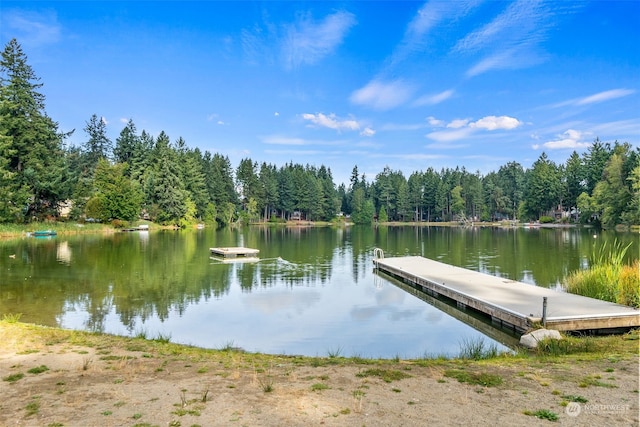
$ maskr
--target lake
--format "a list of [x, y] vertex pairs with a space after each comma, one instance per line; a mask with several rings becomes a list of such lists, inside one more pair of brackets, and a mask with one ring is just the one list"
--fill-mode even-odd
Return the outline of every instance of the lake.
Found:
[[[451, 264], [539, 286], [557, 288], [570, 271], [588, 266], [588, 258], [595, 245], [617, 241], [633, 244], [626, 255], [630, 259], [639, 257], [640, 238], [639, 234], [602, 232], [576, 228], [409, 227], [353, 227], [343, 228], [319, 227], [248, 227], [236, 229], [116, 233], [111, 235], [84, 234], [43, 238], [28, 237], [0, 241], [0, 314], [22, 313], [21, 321], [58, 327], [133, 336], [170, 337], [170, 341], [210, 348], [239, 347], [252, 352], [315, 356], [330, 355], [391, 358], [417, 358], [425, 356], [457, 356], [463, 343], [481, 340], [505, 350], [516, 339], [508, 332], [495, 329], [468, 313], [458, 311], [441, 302], [409, 290], [390, 278], [374, 274], [372, 262], [374, 247], [382, 248], [387, 256], [420, 255]], [[259, 263], [223, 263], [210, 258], [209, 247], [244, 246], [261, 250]]]

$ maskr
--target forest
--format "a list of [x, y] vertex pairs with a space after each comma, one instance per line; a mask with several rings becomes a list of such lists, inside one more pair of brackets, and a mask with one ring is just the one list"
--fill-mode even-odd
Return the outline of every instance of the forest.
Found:
[[574, 151], [564, 164], [555, 164], [543, 152], [528, 170], [516, 162], [510, 162], [485, 175], [468, 171], [463, 167], [437, 169], [430, 166], [407, 177], [387, 167], [372, 178], [359, 173], [357, 165], [353, 167], [349, 183], [335, 185], [330, 167], [289, 162], [278, 166], [245, 158], [234, 168], [227, 156], [189, 147], [182, 137], [172, 140], [164, 131], [155, 137], [144, 130], [140, 131], [130, 119], [113, 142], [107, 138], [107, 123], [95, 113], [88, 118], [83, 129], [86, 138], [80, 147], [64, 143], [70, 135], [59, 131], [57, 123], [47, 115], [40, 82], [18, 41], [13, 38], [4, 48], [0, 62], [0, 223], [24, 223], [47, 220], [66, 220], [110, 222], [117, 227], [139, 219], [183, 227], [200, 222], [222, 226], [238, 223], [278, 222], [296, 219], [311, 221], [330, 221], [347, 214], [354, 223], [401, 221], [555, 221], [589, 223], [608, 228], [640, 224], [640, 149], [627, 142], [603, 142], [598, 139], [581, 155]]

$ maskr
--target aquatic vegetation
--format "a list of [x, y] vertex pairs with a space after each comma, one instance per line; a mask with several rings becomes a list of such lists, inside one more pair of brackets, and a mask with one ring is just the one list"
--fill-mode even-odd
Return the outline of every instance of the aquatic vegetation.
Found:
[[634, 307], [640, 307], [640, 260], [636, 260], [630, 265], [624, 263], [625, 254], [633, 243], [624, 246], [616, 240], [612, 245], [608, 246], [606, 242], [599, 246], [595, 245], [589, 258], [590, 269], [584, 270], [579, 270], [572, 273], [566, 278], [566, 288], [568, 292]]

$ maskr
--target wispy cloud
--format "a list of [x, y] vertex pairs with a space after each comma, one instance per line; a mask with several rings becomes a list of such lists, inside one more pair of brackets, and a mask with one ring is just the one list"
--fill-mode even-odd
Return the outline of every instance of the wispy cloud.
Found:
[[276, 145], [305, 145], [305, 140], [301, 138], [294, 138], [275, 135], [263, 137], [262, 141], [267, 144]]
[[452, 97], [455, 92], [453, 89], [450, 89], [436, 94], [426, 95], [420, 97], [413, 102], [413, 105], [416, 106], [435, 105], [440, 103]]
[[277, 135], [270, 135], [261, 137], [262, 142], [266, 144], [273, 145], [296, 146], [309, 146], [313, 145], [318, 146], [337, 146], [345, 144], [345, 140], [326, 140], [308, 139], [296, 137], [291, 137], [275, 134]]
[[581, 106], [593, 104], [607, 101], [627, 96], [636, 93], [636, 90], [630, 89], [619, 88], [615, 89], [604, 91], [581, 98], [577, 98], [561, 102], [554, 105], [555, 108], [573, 105], [576, 106]]
[[61, 26], [54, 12], [39, 12], [16, 10], [3, 10], [0, 14], [0, 24], [5, 28], [2, 32], [12, 33], [17, 38], [23, 46], [38, 47], [57, 43], [61, 37]]
[[480, 53], [483, 57], [467, 71], [467, 76], [472, 77], [491, 70], [500, 69], [514, 69], [527, 67], [543, 62], [546, 56], [539, 45], [548, 37], [549, 30], [554, 24], [555, 15], [552, 3], [542, 0], [519, 0], [508, 4], [507, 8], [491, 21], [480, 28], [468, 34], [456, 43], [452, 50], [452, 54], [469, 54]]
[[316, 22], [308, 15], [301, 16], [298, 21], [288, 26], [285, 35], [282, 45], [282, 54], [286, 69], [294, 69], [304, 64], [313, 64], [330, 54], [340, 45], [351, 27], [356, 24], [355, 16], [348, 12], [340, 11], [325, 17], [321, 22]]
[[389, 110], [405, 103], [410, 99], [415, 90], [414, 86], [400, 80], [385, 82], [378, 80], [373, 80], [363, 87], [353, 92], [350, 97], [350, 101], [355, 104], [367, 106], [376, 110]]
[[447, 0], [433, 0], [427, 2], [419, 9], [414, 17], [408, 24], [402, 41], [396, 48], [388, 60], [388, 68], [393, 69], [410, 56], [415, 53], [424, 51], [425, 46], [429, 45], [431, 34], [436, 27], [445, 22], [449, 23], [454, 22], [466, 15], [475, 7], [480, 4], [482, 0], [451, 1]]

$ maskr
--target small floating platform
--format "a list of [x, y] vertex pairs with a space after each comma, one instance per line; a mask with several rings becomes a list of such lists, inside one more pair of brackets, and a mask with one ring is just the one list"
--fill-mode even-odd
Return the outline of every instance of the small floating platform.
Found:
[[149, 231], [149, 225], [145, 224], [143, 224], [136, 227], [126, 228], [121, 229], [122, 232], [126, 232], [145, 231]]
[[418, 256], [385, 258], [381, 251], [377, 249], [374, 265], [377, 270], [399, 279], [418, 290], [438, 297], [442, 296], [454, 301], [463, 310], [470, 308], [491, 317], [492, 321], [504, 325], [509, 325], [521, 333], [543, 323], [547, 328], [565, 331], [603, 330], [640, 327], [640, 311], [631, 307], [515, 281], [454, 266]]
[[247, 248], [243, 247], [222, 247], [218, 248], [210, 248], [210, 251], [213, 255], [227, 259], [244, 258], [256, 258], [257, 254], [260, 253], [258, 249]]
[[56, 236], [57, 234], [58, 233], [54, 230], [40, 230], [32, 232], [32, 235], [37, 237], [46, 236]]

